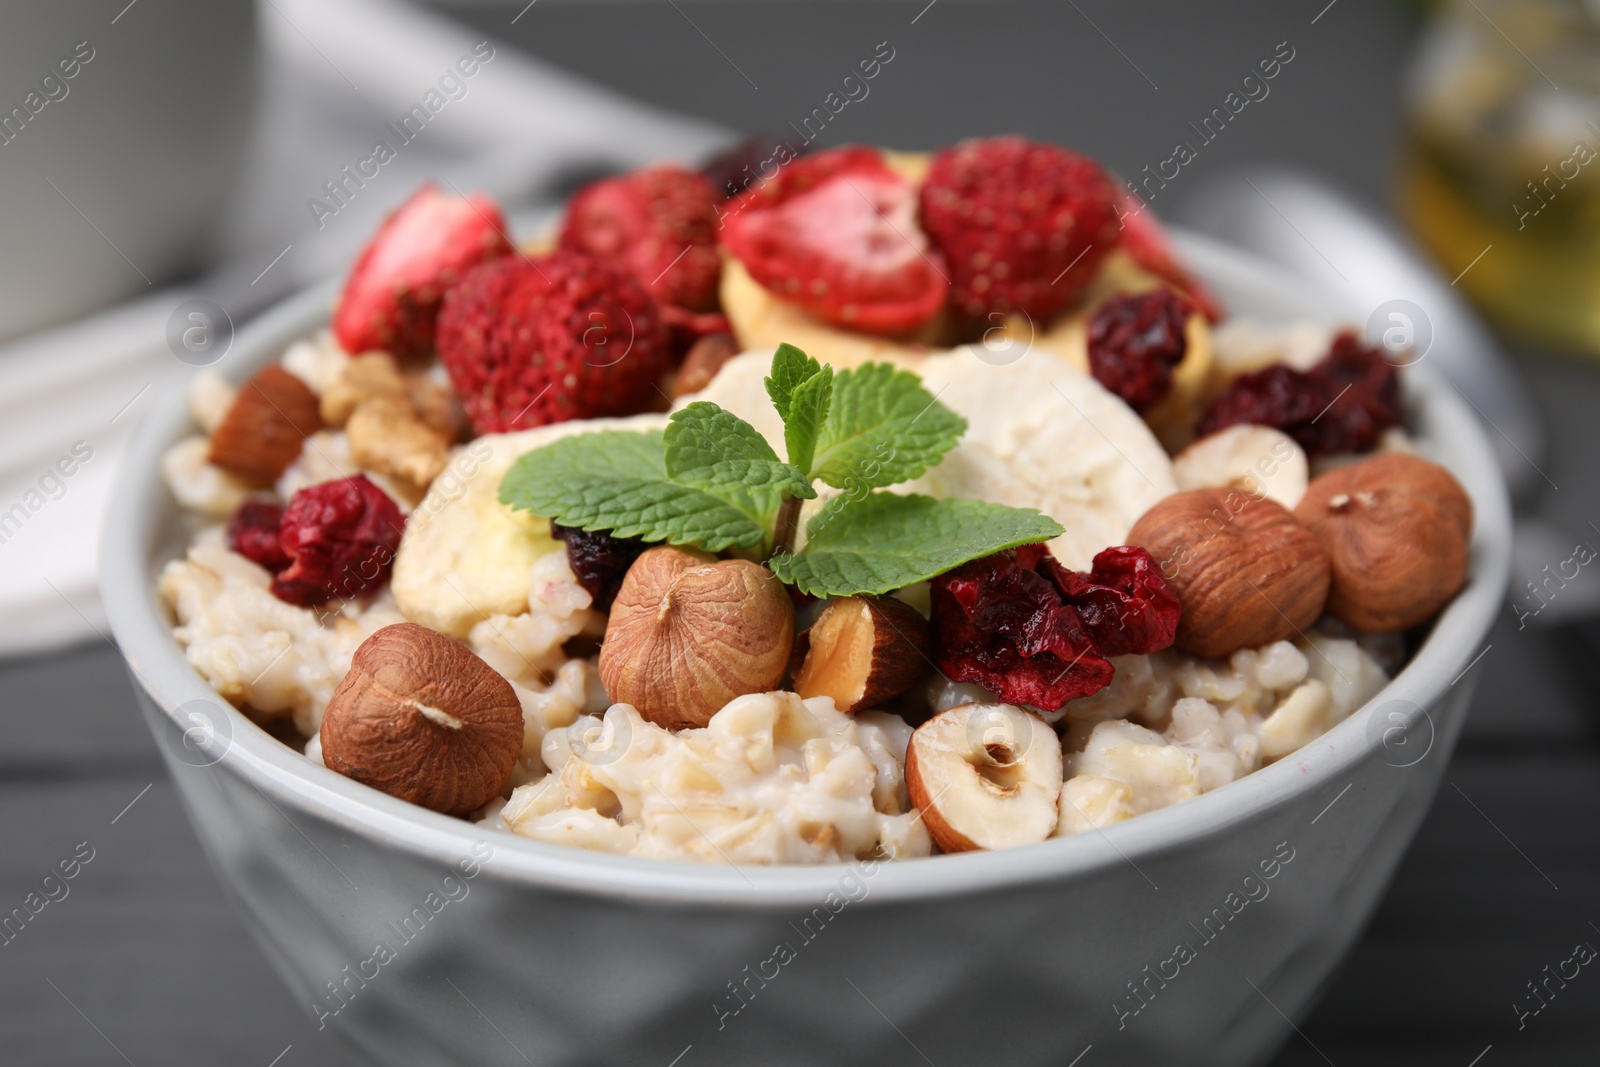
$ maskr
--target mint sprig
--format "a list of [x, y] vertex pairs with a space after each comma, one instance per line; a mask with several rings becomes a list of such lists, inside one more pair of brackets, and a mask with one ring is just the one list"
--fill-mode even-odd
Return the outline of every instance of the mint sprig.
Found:
[[[910, 585], [999, 550], [1060, 535], [1062, 526], [1036, 511], [973, 500], [946, 500], [873, 491], [916, 477], [938, 463], [966, 430], [967, 421], [930, 395], [915, 375], [884, 364], [869, 364], [837, 374], [793, 346], [782, 345], [774, 356], [765, 387], [784, 424], [786, 463], [750, 424], [714, 404], [700, 400], [675, 413], [665, 431], [600, 432], [567, 437], [521, 456], [500, 483], [500, 502], [570, 526], [715, 551], [727, 549], [758, 550], [777, 577], [814, 596], [877, 594]], [[809, 521], [805, 546], [794, 549], [800, 503], [817, 496], [813, 479], [843, 491]]]

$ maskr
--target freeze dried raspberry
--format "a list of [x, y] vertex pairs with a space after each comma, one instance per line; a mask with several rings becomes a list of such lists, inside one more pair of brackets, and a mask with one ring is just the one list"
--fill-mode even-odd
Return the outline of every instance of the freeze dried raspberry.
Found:
[[709, 181], [719, 197], [725, 200], [737, 196], [758, 181], [771, 178], [784, 166], [805, 153], [804, 144], [798, 149], [788, 142], [768, 135], [757, 134], [710, 158], [700, 167], [700, 172]]
[[387, 579], [406, 522], [395, 503], [363, 474], [319, 484], [297, 491], [284, 511], [281, 522], [281, 545], [291, 562], [272, 582], [271, 591], [281, 600], [301, 606], [312, 606], [336, 598], [349, 598], [380, 587]]
[[1153, 653], [1172, 645], [1181, 613], [1181, 603], [1162, 575], [1159, 566], [1149, 552], [1137, 545], [1107, 548], [1094, 557], [1089, 575], [1069, 570], [1047, 554], [1043, 563], [1068, 604], [1073, 606], [1103, 657]]
[[950, 680], [981, 684], [1008, 702], [1056, 710], [1068, 701], [1094, 693], [1110, 682], [1114, 669], [1099, 652], [1077, 612], [1063, 602], [1059, 588], [1036, 568], [1047, 551], [1039, 544], [995, 553], [933, 580], [931, 590], [931, 616], [937, 666]]
[[648, 410], [659, 396], [658, 384], [674, 362], [658, 305], [637, 281], [618, 269], [581, 253], [560, 250], [530, 259], [508, 257], [476, 267], [447, 293], [439, 317], [437, 345], [441, 361], [477, 433], [498, 433], [580, 418], [629, 415]]
[[1054, 711], [1070, 700], [1092, 694], [1109, 683], [1115, 671], [1108, 656], [1149, 653], [1172, 645], [1180, 612], [1179, 603], [1146, 550], [1130, 546], [1107, 549], [1095, 557], [1092, 573], [1085, 575], [1066, 569], [1040, 544], [998, 552], [935, 579], [930, 590], [937, 665], [952, 680], [978, 683], [1007, 701]]
[[1344, 332], [1335, 339], [1328, 355], [1306, 373], [1280, 364], [1238, 376], [1208, 408], [1198, 426], [1198, 435], [1206, 436], [1238, 423], [1276, 427], [1293, 437], [1311, 457], [1371, 451], [1384, 430], [1402, 423], [1397, 372], [1379, 349], [1364, 347], [1352, 332]]
[[612, 264], [631, 274], [661, 303], [700, 312], [711, 309], [716, 303], [722, 261], [717, 246], [720, 201], [710, 182], [702, 175], [671, 165], [661, 165], [591, 183], [572, 196], [560, 240], [561, 248], [582, 252]]
[[869, 333], [893, 335], [914, 332], [943, 308], [949, 284], [915, 219], [916, 193], [911, 184], [888, 168], [877, 151], [855, 148], [834, 150], [796, 160], [770, 180], [753, 186], [727, 207], [723, 217], [723, 244], [761, 286], [827, 323]]
[[1173, 369], [1181, 363], [1188, 349], [1184, 328], [1192, 308], [1188, 301], [1162, 286], [1144, 293], [1122, 294], [1111, 298], [1095, 312], [1088, 327], [1088, 360], [1094, 378], [1141, 413], [1165, 397], [1171, 388]]
[[591, 532], [558, 524], [551, 521], [552, 536], [565, 543], [569, 565], [578, 581], [591, 596], [594, 609], [609, 611], [625, 575], [639, 555], [649, 546], [639, 538], [617, 538], [606, 532]]
[[284, 510], [282, 506], [267, 501], [247, 500], [238, 507], [230, 519], [226, 534], [229, 548], [276, 574], [290, 565], [290, 559], [283, 549], [280, 536], [280, 522]]
[[1118, 188], [1096, 161], [1055, 146], [1011, 136], [967, 141], [935, 154], [921, 190], [921, 224], [949, 265], [952, 303], [970, 317], [981, 319], [988, 314], [1021, 312], [1041, 321], [1070, 304], [1092, 280], [1105, 256], [1119, 243]]

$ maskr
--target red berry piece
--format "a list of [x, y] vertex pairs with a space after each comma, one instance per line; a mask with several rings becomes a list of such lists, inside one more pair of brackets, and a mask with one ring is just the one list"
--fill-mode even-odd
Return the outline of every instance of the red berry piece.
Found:
[[627, 415], [650, 409], [659, 398], [658, 383], [673, 364], [668, 335], [659, 308], [640, 283], [623, 271], [581, 253], [560, 250], [532, 259], [508, 257], [475, 267], [447, 295], [439, 317], [438, 354], [477, 433], [505, 432], [579, 418]]
[[1336, 337], [1327, 356], [1306, 373], [1280, 364], [1238, 376], [1208, 407], [1196, 431], [1203, 437], [1235, 424], [1254, 424], [1275, 427], [1292, 436], [1311, 457], [1371, 451], [1384, 430], [1402, 423], [1397, 372], [1380, 349], [1366, 347], [1349, 331]]
[[1220, 322], [1226, 313], [1219, 299], [1181, 262], [1169, 236], [1161, 226], [1153, 212], [1133, 194], [1124, 191], [1121, 205], [1122, 225], [1121, 246], [1139, 267], [1171, 284], [1186, 294], [1212, 323]]
[[442, 295], [468, 268], [511, 251], [499, 207], [479, 193], [461, 197], [446, 194], [430, 183], [423, 186], [387, 218], [358, 258], [346, 282], [331, 327], [342, 349], [352, 354], [381, 348], [404, 358], [425, 352], [433, 346], [436, 320]]
[[1037, 567], [1047, 553], [1042, 545], [1029, 545], [988, 556], [933, 580], [931, 590], [932, 622], [937, 667], [951, 680], [978, 683], [1007, 701], [1054, 711], [1070, 700], [1092, 694], [1111, 682], [1114, 667], [1101, 655], [1077, 611], [1065, 603], [1057, 585]]
[[274, 578], [270, 591], [280, 599], [299, 606], [313, 606], [335, 598], [344, 599], [377, 589], [386, 583], [406, 522], [393, 500], [362, 474], [348, 478], [317, 484], [298, 491], [284, 510], [281, 521], [281, 545], [291, 564]]
[[915, 221], [916, 190], [869, 149], [840, 149], [798, 159], [781, 170], [772, 181], [755, 184], [728, 208], [723, 221], [723, 243], [761, 285], [827, 323], [865, 332], [888, 335], [910, 333], [933, 317], [944, 304], [949, 286], [941, 265]]
[[1100, 307], [1091, 319], [1088, 330], [1088, 355], [1091, 372], [1098, 382], [1127, 402], [1134, 410], [1142, 412], [1166, 396], [1171, 387], [1173, 369], [1181, 363], [1187, 351], [1185, 327], [1191, 309], [1187, 301], [1161, 286], [1146, 293], [1116, 295]]
[[1132, 545], [1108, 548], [1095, 555], [1089, 575], [1067, 569], [1048, 554], [1041, 563], [1061, 591], [1064, 601], [1075, 609], [1103, 657], [1153, 653], [1173, 645], [1181, 613], [1180, 600], [1164, 579], [1156, 562], [1146, 549]]
[[282, 547], [280, 535], [280, 522], [284, 510], [282, 506], [267, 501], [247, 500], [236, 509], [227, 526], [226, 535], [229, 548], [276, 574], [289, 566], [291, 560]]
[[552, 536], [565, 543], [570, 568], [581, 585], [591, 596], [594, 609], [609, 610], [627, 572], [637, 558], [650, 545], [637, 538], [617, 538], [604, 531], [591, 532], [551, 522]]
[[804, 144], [798, 149], [788, 142], [768, 135], [757, 134], [747, 138], [730, 148], [708, 159], [701, 167], [701, 173], [711, 184], [720, 199], [731, 199], [759, 181], [771, 179], [785, 165], [804, 154]]
[[582, 252], [623, 269], [641, 283], [659, 303], [703, 312], [715, 306], [721, 265], [717, 244], [720, 199], [705, 176], [670, 165], [663, 165], [592, 183], [579, 191], [570, 202], [560, 242], [561, 248]]
[[1119, 239], [1118, 188], [1095, 161], [1058, 147], [1011, 136], [965, 142], [936, 154], [921, 190], [921, 223], [949, 266], [953, 302], [965, 315], [980, 319], [991, 313], [1022, 312], [1041, 321], [1072, 303], [1092, 279]]

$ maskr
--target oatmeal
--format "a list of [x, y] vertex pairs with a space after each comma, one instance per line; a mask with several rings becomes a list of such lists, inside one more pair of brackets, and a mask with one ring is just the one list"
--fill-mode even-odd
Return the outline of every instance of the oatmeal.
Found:
[[1405, 430], [1395, 365], [1347, 329], [1231, 318], [1148, 217], [1095, 162], [1048, 144], [994, 137], [914, 158], [856, 146], [799, 157], [726, 202], [701, 174], [668, 164], [601, 180], [580, 191], [557, 238], [518, 256], [492, 201], [424, 185], [381, 226], [349, 275], [330, 323], [240, 383], [201, 370], [187, 392], [195, 429], [162, 457], [162, 474], [194, 533], [157, 582], [185, 656], [221, 696], [283, 736], [299, 734], [307, 760], [416, 805], [539, 841], [632, 856], [710, 863], [813, 864], [1021, 846], [1095, 830], [1226, 787], [1331, 731], [1384, 688], [1416, 636], [1466, 581], [1472, 502]]

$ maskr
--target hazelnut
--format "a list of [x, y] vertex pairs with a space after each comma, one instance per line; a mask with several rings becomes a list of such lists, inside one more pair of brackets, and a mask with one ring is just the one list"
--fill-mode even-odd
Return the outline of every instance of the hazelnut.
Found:
[[1038, 717], [1013, 705], [972, 703], [948, 709], [919, 726], [913, 734], [906, 753], [905, 772], [909, 795], [935, 843], [946, 853], [999, 848], [1040, 842], [1052, 835], [1058, 821], [1058, 801], [1064, 778], [1063, 748], [1052, 728]]
[[468, 815], [501, 793], [523, 746], [524, 729], [521, 706], [509, 683], [463, 644], [418, 624], [402, 623], [381, 628], [356, 649], [351, 668], [332, 695], [320, 728], [324, 764], [340, 773], [396, 797], [449, 815]]
[[1136, 522], [1127, 540], [1150, 551], [1183, 606], [1175, 642], [1180, 651], [1206, 658], [1222, 658], [1241, 648], [1253, 648], [1297, 636], [1320, 616], [1328, 597], [1331, 564], [1320, 542], [1290, 512], [1271, 499], [1253, 497], [1239, 489], [1205, 488], [1172, 494], [1157, 503]]
[[805, 646], [803, 660], [795, 672], [794, 689], [801, 697], [831, 696], [837, 709], [846, 713], [877, 707], [901, 695], [932, 670], [930, 630], [927, 620], [909, 605], [890, 597], [851, 596], [831, 600], [795, 644]]
[[707, 386], [725, 363], [740, 353], [740, 347], [731, 333], [720, 332], [704, 335], [692, 345], [678, 371], [671, 389], [672, 399], [698, 392]]
[[1361, 632], [1379, 633], [1404, 630], [1430, 619], [1460, 590], [1466, 579], [1473, 518], [1472, 502], [1458, 481], [1443, 467], [1411, 455], [1387, 454], [1334, 470], [1313, 480], [1295, 513], [1325, 549], [1332, 563], [1332, 585], [1327, 607], [1330, 614]]
[[719, 560], [703, 551], [673, 546], [657, 546], [642, 553], [625, 574], [612, 606], [599, 660], [600, 678], [610, 699], [631, 705], [654, 724], [668, 728], [702, 726], [733, 697], [777, 689], [786, 672], [794, 637], [794, 606], [787, 590], [766, 567], [744, 560]]
[[208, 460], [214, 465], [259, 485], [271, 484], [299, 456], [305, 438], [321, 429], [317, 395], [299, 378], [276, 364], [264, 367], [241, 387], [210, 440]]

